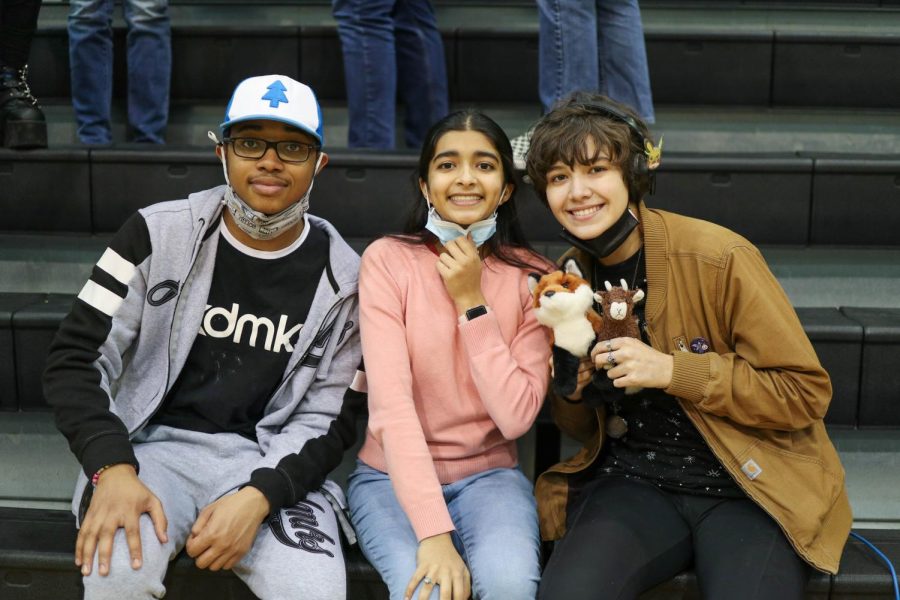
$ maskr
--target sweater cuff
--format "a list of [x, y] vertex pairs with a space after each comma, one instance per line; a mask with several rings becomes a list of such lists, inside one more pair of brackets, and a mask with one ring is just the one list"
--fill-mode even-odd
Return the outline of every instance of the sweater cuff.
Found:
[[672, 354], [674, 358], [672, 380], [665, 392], [673, 396], [695, 403], [702, 402], [706, 396], [706, 391], [710, 378], [710, 354], [699, 354], [681, 351], [677, 351]]
[[270, 506], [270, 510], [267, 518], [272, 517], [280, 508], [291, 506], [295, 503], [294, 498], [293, 489], [284, 475], [274, 468], [259, 468], [252, 472], [250, 480], [246, 485], [252, 486], [260, 491], [268, 501]]
[[489, 313], [469, 321], [460, 324], [459, 327], [465, 345], [470, 356], [474, 357], [496, 345], [498, 341], [503, 339], [496, 316], [493, 312]]
[[128, 437], [118, 432], [114, 432], [94, 438], [84, 449], [81, 456], [81, 461], [84, 472], [89, 481], [102, 467], [119, 464], [132, 464], [137, 471], [139, 465]]
[[407, 515], [410, 521], [419, 542], [426, 538], [456, 530], [443, 497], [436, 499], [417, 504]]

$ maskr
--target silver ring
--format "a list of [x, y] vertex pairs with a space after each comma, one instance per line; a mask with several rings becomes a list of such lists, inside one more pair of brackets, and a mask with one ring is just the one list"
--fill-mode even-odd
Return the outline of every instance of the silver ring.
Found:
[[608, 355], [607, 361], [609, 365], [616, 366], [617, 362], [612, 352], [611, 351]]
[[433, 584], [433, 580], [430, 577], [426, 576], [423, 578], [423, 582], [427, 585], [431, 585]]
[[606, 350], [607, 352], [611, 352], [612, 351], [612, 347], [611, 340], [607, 340], [605, 343]]

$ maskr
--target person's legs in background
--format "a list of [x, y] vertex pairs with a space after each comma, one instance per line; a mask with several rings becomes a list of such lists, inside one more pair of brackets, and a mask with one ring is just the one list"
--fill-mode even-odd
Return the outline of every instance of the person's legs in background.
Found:
[[598, 50], [596, 45], [597, 37], [597, 17], [595, 0], [537, 0], [539, 16], [539, 94], [543, 112], [547, 113], [554, 104], [576, 90], [599, 90]]
[[338, 24], [338, 31], [342, 46], [348, 102], [349, 124], [348, 147], [353, 148], [373, 148], [392, 149], [394, 145], [397, 78], [393, 16], [394, 0], [332, 0], [333, 14]]
[[72, 100], [78, 127], [78, 139], [85, 144], [107, 144], [111, 142], [110, 114], [112, 91], [113, 48], [111, 21], [114, 0], [71, 0], [68, 26]]
[[634, 109], [647, 124], [653, 124], [655, 119], [641, 16], [637, 0], [597, 0], [597, 46], [599, 54], [599, 88], [593, 88], [617, 101], [628, 105]]
[[443, 43], [437, 25], [433, 6], [429, 0], [397, 0], [394, 10], [399, 96], [405, 107], [405, 142], [407, 147], [419, 149], [430, 126], [449, 112], [447, 75]]
[[23, 148], [45, 147], [47, 143], [46, 125], [45, 118], [27, 83], [27, 63], [33, 36], [36, 29], [41, 0], [1, 0], [0, 5], [0, 142], [4, 147]]
[[128, 118], [131, 140], [137, 142], [163, 143], [168, 117], [172, 57], [170, 21], [168, 13], [168, 0], [125, 0], [124, 15], [128, 26], [127, 41], [128, 85]]

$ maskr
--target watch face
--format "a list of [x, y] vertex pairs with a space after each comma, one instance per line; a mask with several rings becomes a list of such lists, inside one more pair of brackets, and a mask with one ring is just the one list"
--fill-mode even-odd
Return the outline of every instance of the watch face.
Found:
[[471, 320], [480, 316], [487, 314], [487, 310], [485, 306], [481, 305], [467, 310], [466, 315], [467, 320]]

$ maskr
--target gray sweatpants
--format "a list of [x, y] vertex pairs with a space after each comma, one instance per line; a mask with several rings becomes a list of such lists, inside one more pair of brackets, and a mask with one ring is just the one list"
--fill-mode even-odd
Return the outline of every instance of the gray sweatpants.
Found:
[[[207, 434], [161, 426], [148, 427], [133, 441], [140, 468], [139, 477], [161, 501], [168, 521], [168, 542], [160, 545], [148, 514], [140, 517], [143, 564], [139, 570], [132, 569], [123, 529], [116, 532], [109, 576], [98, 576], [96, 554], [91, 575], [83, 578], [86, 599], [141, 600], [165, 597], [163, 581], [168, 564], [184, 547], [193, 524], [202, 508], [245, 483], [260, 459], [258, 444], [236, 434]], [[328, 500], [321, 492], [312, 492], [295, 506], [281, 510], [261, 526], [251, 549], [232, 570], [262, 600], [339, 600], [346, 597], [346, 574], [335, 514]], [[332, 483], [327, 489], [340, 493]]]

